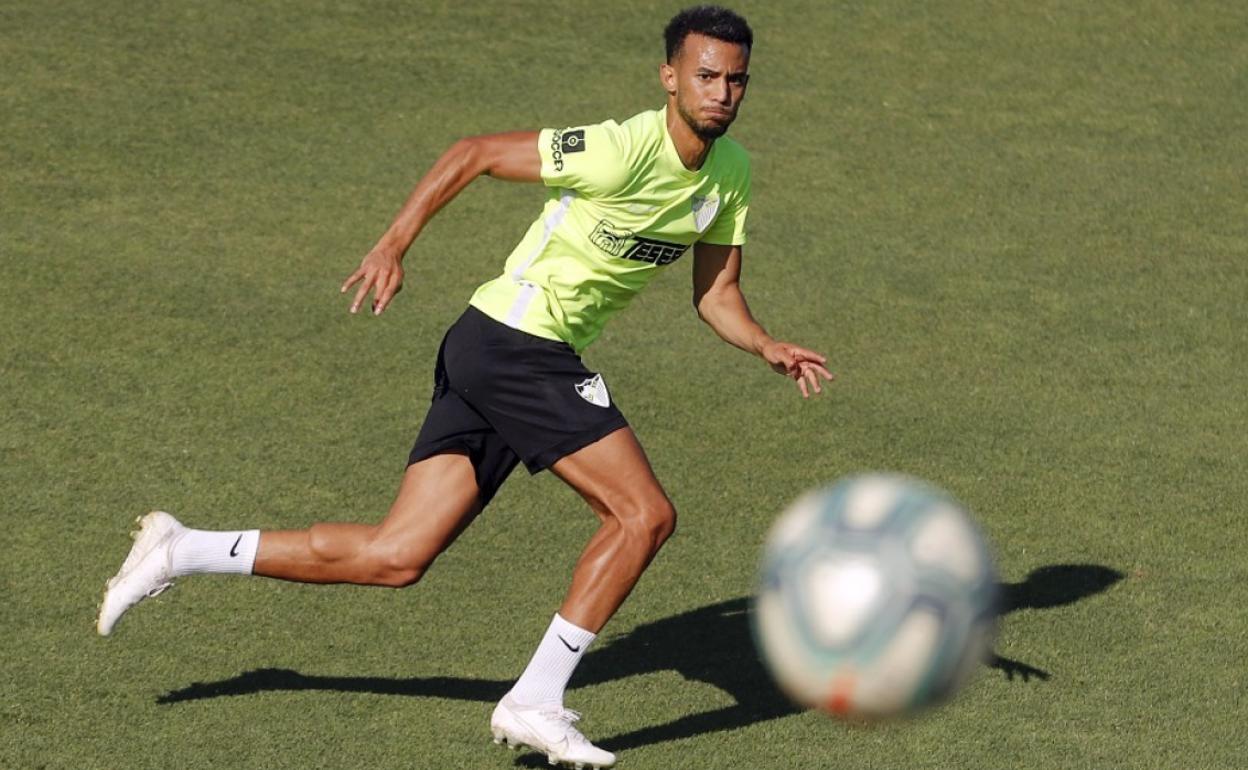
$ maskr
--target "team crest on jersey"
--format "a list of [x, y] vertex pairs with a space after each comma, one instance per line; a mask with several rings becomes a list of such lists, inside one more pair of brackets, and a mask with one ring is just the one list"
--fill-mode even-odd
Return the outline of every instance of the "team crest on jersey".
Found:
[[703, 232], [714, 221], [719, 205], [719, 197], [712, 193], [705, 196], [693, 196], [691, 202], [695, 226], [698, 232]]
[[610, 406], [610, 398], [605, 383], [602, 378], [601, 374], [595, 374], [592, 378], [588, 378], [575, 385], [578, 395], [588, 402], [599, 407], [606, 408]]

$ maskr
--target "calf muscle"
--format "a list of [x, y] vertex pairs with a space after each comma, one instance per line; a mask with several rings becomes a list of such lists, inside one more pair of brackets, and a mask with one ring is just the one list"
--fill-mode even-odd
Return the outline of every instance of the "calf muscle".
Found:
[[474, 471], [466, 456], [459, 454], [439, 454], [411, 465], [405, 474], [397, 496], [387, 516], [378, 524], [338, 523], [318, 523], [305, 530], [262, 532], [253, 573], [283, 580], [312, 583], [340, 583], [400, 587], [417, 582], [437, 556], [455, 540], [479, 510]]
[[675, 510], [655, 477], [642, 449], [631, 429], [623, 428], [599, 441], [560, 460], [551, 468], [585, 498], [602, 522], [584, 550], [574, 570], [572, 584], [560, 609], [561, 616], [580, 627], [597, 633], [622, 604], [663, 544], [675, 530]]

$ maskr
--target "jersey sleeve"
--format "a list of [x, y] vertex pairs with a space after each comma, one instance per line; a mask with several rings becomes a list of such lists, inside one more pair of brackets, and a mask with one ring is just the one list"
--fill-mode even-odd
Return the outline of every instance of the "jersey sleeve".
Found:
[[628, 177], [628, 136], [626, 131], [613, 120], [598, 124], [560, 129], [546, 128], [539, 132], [538, 146], [541, 162], [541, 177], [548, 187], [566, 188], [593, 195], [608, 195], [624, 186]]
[[744, 245], [747, 239], [746, 224], [750, 200], [750, 174], [747, 166], [741, 179], [729, 190], [725, 194], [724, 205], [718, 213], [715, 220], [699, 239], [703, 242], [718, 245]]

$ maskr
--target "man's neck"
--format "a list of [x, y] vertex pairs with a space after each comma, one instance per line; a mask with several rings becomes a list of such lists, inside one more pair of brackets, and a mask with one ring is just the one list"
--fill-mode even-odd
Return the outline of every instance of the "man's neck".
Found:
[[669, 100], [666, 116], [666, 126], [677, 153], [682, 163], [688, 170], [695, 171], [701, 168], [713, 145], [715, 139], [705, 139], [696, 134], [681, 117], [676, 105]]

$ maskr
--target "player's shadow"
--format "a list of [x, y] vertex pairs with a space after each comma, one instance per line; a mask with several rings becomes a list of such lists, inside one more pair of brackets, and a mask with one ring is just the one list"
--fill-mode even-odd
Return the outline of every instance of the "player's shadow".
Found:
[[[1000, 615], [1004, 615], [1018, 610], [1045, 609], [1066, 605], [1106, 590], [1124, 577], [1123, 573], [1105, 566], [1081, 564], [1077, 565], [1050, 565], [1033, 570], [1022, 583], [1001, 583]], [[1025, 663], [998, 655], [994, 653], [986, 664], [1000, 671], [1011, 681], [1018, 678], [1025, 682], [1035, 678], [1046, 681], [1051, 677], [1048, 672]]]
[[[584, 658], [571, 684], [573, 690], [636, 675], [672, 670], [685, 678], [717, 687], [732, 699], [731, 705], [595, 741], [604, 748], [615, 751], [737, 728], [794, 714], [800, 711], [777, 690], [756, 655], [750, 629], [748, 597], [739, 597], [638, 626], [629, 632], [610, 639]], [[225, 680], [190, 685], [157, 697], [157, 703], [167, 704], [263, 692], [318, 690], [457, 699], [492, 703], [504, 696], [512, 681], [450, 677], [333, 677], [310, 675], [291, 670], [270, 668], [249, 671]], [[1105, 590], [1124, 577], [1120, 572], [1100, 565], [1056, 565], [1036, 569], [1021, 583], [1003, 584], [1001, 613], [1066, 605]], [[1009, 679], [1049, 678], [1048, 672], [995, 655], [988, 665], [1004, 672]], [[519, 765], [544, 766], [544, 758], [532, 753], [518, 758]]]

